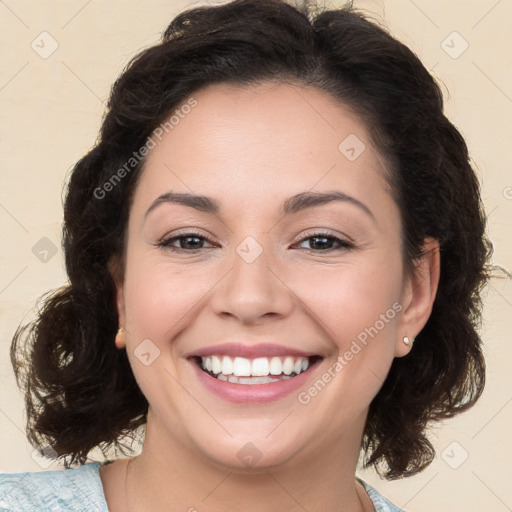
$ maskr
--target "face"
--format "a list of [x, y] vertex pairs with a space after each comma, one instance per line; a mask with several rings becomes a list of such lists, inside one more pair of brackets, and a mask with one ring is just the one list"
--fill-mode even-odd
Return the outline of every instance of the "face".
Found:
[[[128, 356], [138, 383], [150, 404], [151, 431], [218, 465], [241, 468], [247, 465], [247, 455], [266, 467], [306, 461], [312, 454], [329, 453], [346, 438], [359, 440], [369, 404], [382, 385], [394, 357], [406, 355], [403, 335], [415, 335], [419, 327], [406, 317], [413, 304], [413, 283], [405, 277], [401, 248], [401, 220], [385, 176], [383, 160], [371, 143], [365, 125], [348, 109], [317, 89], [265, 84], [245, 90], [224, 85], [211, 86], [193, 95], [196, 103], [182, 115], [151, 149], [135, 192], [127, 229], [125, 280], [117, 284], [120, 323], [125, 329]], [[209, 200], [176, 203], [172, 195], [206, 196]]]

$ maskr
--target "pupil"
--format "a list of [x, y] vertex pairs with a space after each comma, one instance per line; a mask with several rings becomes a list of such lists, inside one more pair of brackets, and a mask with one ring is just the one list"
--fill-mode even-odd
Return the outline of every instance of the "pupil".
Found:
[[[323, 244], [328, 243], [326, 244], [330, 243], [326, 241], [329, 239], [326, 237], [318, 237], [318, 236], [312, 238], [313, 243], [311, 244], [313, 247], [314, 248], [325, 248], [325, 245], [322, 245], [323, 242]], [[320, 240], [324, 241], [320, 243], [320, 245], [319, 246], [317, 242], [314, 241], [316, 240]]]
[[[201, 240], [197, 237], [185, 237], [184, 241], [185, 240], [194, 240], [200, 244], [201, 242]], [[185, 242], [185, 245], [188, 246], [191, 245], [187, 242]], [[193, 247], [191, 248], [195, 248], [197, 247]], [[192, 245], [194, 245], [193, 243]], [[189, 247], [185, 247], [187, 248]]]

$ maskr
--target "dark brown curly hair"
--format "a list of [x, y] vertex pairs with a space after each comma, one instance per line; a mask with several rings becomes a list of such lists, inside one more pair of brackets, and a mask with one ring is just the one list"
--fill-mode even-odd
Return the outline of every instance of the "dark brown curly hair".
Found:
[[178, 105], [200, 89], [217, 82], [245, 87], [269, 81], [317, 87], [358, 113], [370, 131], [373, 142], [387, 160], [393, 194], [401, 212], [403, 248], [407, 270], [412, 268], [427, 236], [440, 242], [441, 264], [440, 282], [431, 315], [408, 357], [395, 358], [385, 382], [370, 405], [362, 443], [366, 467], [374, 465], [381, 475], [391, 480], [416, 473], [428, 466], [436, 453], [426, 435], [428, 424], [456, 415], [472, 406], [483, 392], [485, 367], [478, 330], [481, 320], [481, 291], [489, 276], [486, 263], [492, 251], [485, 235], [485, 221], [478, 183], [463, 137], [445, 116], [440, 88], [413, 52], [389, 34], [387, 30], [350, 6], [338, 9], [310, 11], [305, 3], [301, 8], [280, 0], [237, 0], [220, 6], [195, 8], [179, 14], [165, 30], [161, 42], [136, 55], [113, 85], [97, 144], [72, 169], [64, 207], [63, 247], [69, 284], [45, 295], [36, 320], [17, 329], [10, 352], [18, 384], [25, 392], [28, 440], [35, 446], [52, 450], [67, 466], [85, 462], [92, 448], [119, 447], [119, 440], [145, 424], [149, 404], [136, 383], [125, 351], [118, 351], [113, 342], [118, 326], [115, 284], [109, 263], [124, 254], [126, 226], [134, 191], [145, 158], [105, 193], [105, 185]]

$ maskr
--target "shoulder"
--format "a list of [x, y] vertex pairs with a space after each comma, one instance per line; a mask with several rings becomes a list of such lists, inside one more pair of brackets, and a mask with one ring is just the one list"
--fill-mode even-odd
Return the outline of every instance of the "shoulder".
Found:
[[375, 512], [407, 512], [402, 508], [398, 507], [391, 502], [372, 486], [365, 482], [360, 478], [356, 479], [362, 484], [373, 503], [375, 507]]
[[41, 512], [48, 511], [85, 512], [108, 512], [107, 506], [99, 473], [100, 462], [91, 462], [76, 468], [34, 472], [10, 473], [0, 473], [0, 512]]

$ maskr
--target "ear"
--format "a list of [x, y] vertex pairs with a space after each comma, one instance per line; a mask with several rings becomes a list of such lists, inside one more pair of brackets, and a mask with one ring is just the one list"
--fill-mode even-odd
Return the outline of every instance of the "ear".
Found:
[[118, 257], [113, 257], [108, 264], [108, 268], [115, 284], [116, 288], [116, 305], [118, 316], [119, 327], [125, 326], [125, 312], [124, 289], [124, 279], [122, 269], [122, 263]]
[[439, 241], [429, 237], [424, 240], [422, 255], [414, 263], [415, 267], [411, 275], [405, 278], [402, 296], [402, 313], [398, 327], [399, 336], [396, 342], [395, 357], [402, 357], [409, 353], [413, 344], [406, 345], [403, 341], [404, 335], [413, 340], [426, 324], [431, 313], [439, 282], [440, 274], [440, 252]]

